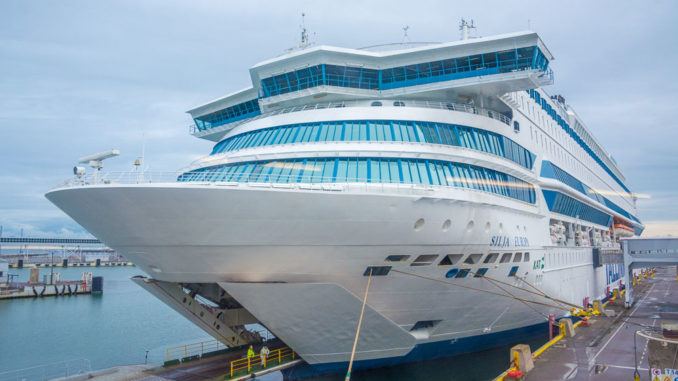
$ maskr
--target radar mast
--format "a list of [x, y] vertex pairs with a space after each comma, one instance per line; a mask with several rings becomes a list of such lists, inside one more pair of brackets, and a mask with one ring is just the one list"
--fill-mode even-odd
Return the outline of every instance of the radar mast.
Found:
[[461, 40], [468, 40], [469, 38], [469, 29], [473, 29], [477, 28], [474, 25], [473, 20], [469, 23], [463, 18], [462, 17], [461, 21], [459, 29], [460, 29], [461, 33]]

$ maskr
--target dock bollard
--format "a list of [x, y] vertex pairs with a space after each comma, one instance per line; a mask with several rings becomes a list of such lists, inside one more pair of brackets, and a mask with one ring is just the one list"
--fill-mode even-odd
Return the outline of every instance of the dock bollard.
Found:
[[602, 303], [600, 300], [594, 300], [593, 305], [594, 314], [601, 314], [603, 313], [602, 308], [603, 308]]
[[562, 333], [564, 337], [571, 337], [575, 336], [575, 332], [573, 323], [571, 319], [569, 318], [564, 318], [560, 320], [561, 326], [561, 335]]
[[510, 358], [512, 365], [522, 372], [526, 373], [534, 368], [534, 364], [532, 358], [532, 354], [529, 345], [525, 344], [518, 344], [511, 348], [510, 353]]
[[97, 277], [92, 277], [92, 285], [91, 292], [94, 293], [102, 293], [103, 291], [103, 277], [99, 276], [95, 276]]
[[549, 333], [549, 340], [550, 342], [553, 338], [553, 329], [555, 322], [555, 316], [554, 314], [550, 314], [549, 317], [548, 325]]

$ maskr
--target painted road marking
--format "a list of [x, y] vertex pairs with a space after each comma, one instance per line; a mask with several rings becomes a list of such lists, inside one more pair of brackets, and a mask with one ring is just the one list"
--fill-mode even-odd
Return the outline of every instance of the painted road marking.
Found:
[[655, 286], [653, 283], [651, 287], [642, 300], [638, 302], [636, 306], [627, 318], [619, 326], [615, 331], [612, 336], [608, 339], [601, 349], [595, 355], [590, 362], [595, 362], [595, 360], [616, 336], [627, 321], [629, 317], [633, 316], [637, 310], [644, 302], [651, 293]]

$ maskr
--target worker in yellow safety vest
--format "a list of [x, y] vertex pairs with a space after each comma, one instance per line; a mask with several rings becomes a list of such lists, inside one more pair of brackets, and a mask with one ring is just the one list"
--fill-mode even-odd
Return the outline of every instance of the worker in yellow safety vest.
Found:
[[248, 358], [253, 357], [255, 356], [255, 352], [252, 345], [250, 345], [248, 350], [247, 352], [247, 356]]

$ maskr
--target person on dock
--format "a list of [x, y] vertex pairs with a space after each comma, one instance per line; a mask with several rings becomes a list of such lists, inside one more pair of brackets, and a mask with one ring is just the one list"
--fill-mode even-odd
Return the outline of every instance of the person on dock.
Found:
[[264, 368], [266, 364], [267, 355], [268, 356], [270, 352], [270, 351], [265, 344], [261, 349], [260, 352], [261, 364]]
[[247, 352], [247, 358], [250, 358], [255, 356], [255, 352], [252, 345], [250, 345]]

